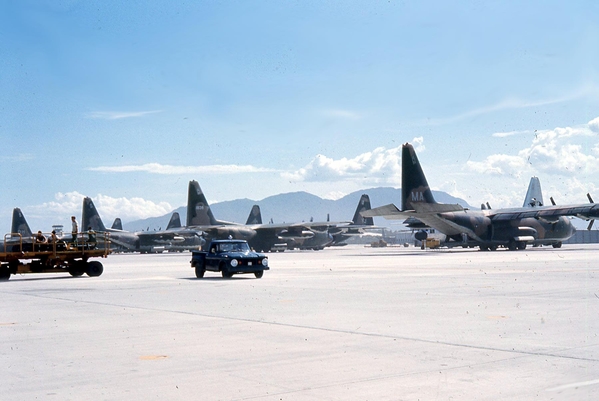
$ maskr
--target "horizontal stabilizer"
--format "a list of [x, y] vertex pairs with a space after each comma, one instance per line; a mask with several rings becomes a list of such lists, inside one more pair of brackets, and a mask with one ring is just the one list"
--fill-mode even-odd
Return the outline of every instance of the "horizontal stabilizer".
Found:
[[417, 213], [440, 213], [451, 212], [462, 211], [465, 209], [461, 205], [457, 204], [452, 204], [430, 203], [418, 203], [414, 202], [412, 205]]
[[404, 215], [394, 204], [389, 204], [387, 205], [360, 212], [363, 217], [374, 217], [383, 216], [387, 218], [394, 218], [390, 216], [399, 215]]

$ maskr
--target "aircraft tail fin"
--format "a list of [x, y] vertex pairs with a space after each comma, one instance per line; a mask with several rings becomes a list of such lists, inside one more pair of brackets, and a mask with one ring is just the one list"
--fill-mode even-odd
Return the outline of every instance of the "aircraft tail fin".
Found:
[[524, 200], [523, 207], [529, 207], [542, 206], [544, 205], [541, 187], [540, 181], [538, 177], [531, 177], [528, 189]]
[[200, 187], [198, 182], [194, 180], [189, 182], [187, 212], [187, 226], [218, 225], [217, 221], [214, 217], [204, 194]]
[[260, 209], [259, 205], [253, 205], [253, 206], [246, 222], [246, 225], [258, 224], [262, 224], [261, 210]]
[[111, 227], [112, 229], [121, 230], [122, 232], [123, 228], [121, 219], [117, 217], [114, 221]]
[[371, 217], [364, 217], [359, 213], [371, 209], [371, 205], [369, 197], [367, 194], [363, 194], [359, 201], [354, 215], [352, 221], [354, 225], [374, 225], [373, 218]]
[[33, 234], [23, 214], [19, 208], [14, 208], [13, 211], [12, 220], [11, 233], [17, 233], [21, 234], [22, 238], [32, 237]]
[[428, 203], [435, 204], [437, 203], [434, 198], [414, 149], [411, 144], [407, 143], [402, 146], [402, 211], [415, 209], [412, 203]]
[[106, 227], [105, 227], [95, 206], [91, 198], [85, 197], [83, 200], [82, 221], [79, 230], [84, 231], [91, 227], [91, 229], [98, 232], [102, 232], [106, 231]]
[[168, 224], [166, 230], [172, 229], [181, 228], [181, 223], [180, 216], [178, 212], [173, 212], [173, 214], [172, 214]]

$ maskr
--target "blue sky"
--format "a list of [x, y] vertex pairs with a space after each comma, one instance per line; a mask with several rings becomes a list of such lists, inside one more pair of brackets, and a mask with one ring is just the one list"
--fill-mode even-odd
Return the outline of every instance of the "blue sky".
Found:
[[258, 200], [278, 193], [304, 191], [332, 199], [360, 189], [378, 186], [399, 186], [401, 143], [414, 142], [431, 186], [466, 199], [472, 206], [488, 201], [495, 207], [520, 206], [530, 176], [539, 175], [546, 197], [552, 196], [560, 203], [584, 203], [587, 191], [599, 196], [599, 3], [592, 1], [459, 1], [199, 1], [195, 2], [109, 1], [0, 1], [0, 178], [4, 185], [0, 195], [0, 223], [8, 232], [13, 207], [20, 207], [34, 229], [49, 230], [51, 224], [68, 224], [70, 214], [80, 215], [82, 196], [92, 196], [105, 222], [119, 216], [125, 221], [164, 214], [186, 203], [187, 181], [197, 179], [211, 202], [243, 198]]

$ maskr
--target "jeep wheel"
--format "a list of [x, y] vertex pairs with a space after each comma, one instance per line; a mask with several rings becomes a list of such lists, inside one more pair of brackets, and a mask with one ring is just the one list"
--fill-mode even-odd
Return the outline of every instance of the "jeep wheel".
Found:
[[201, 265], [195, 265], [195, 274], [197, 278], [203, 278], [206, 270], [205, 269], [204, 265], [203, 264]]
[[227, 278], [231, 278], [233, 275], [233, 273], [229, 272], [227, 272], [223, 270], [222, 273], [222, 277]]
[[258, 279], [263, 277], [263, 271], [257, 271], [255, 272], [254, 273], [255, 277], [258, 278]]

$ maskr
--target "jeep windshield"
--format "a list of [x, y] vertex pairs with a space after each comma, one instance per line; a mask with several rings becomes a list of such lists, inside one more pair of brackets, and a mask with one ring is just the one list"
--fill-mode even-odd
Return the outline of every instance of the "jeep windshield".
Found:
[[219, 251], [222, 252], [249, 252], [250, 250], [249, 245], [245, 242], [233, 242], [231, 243], [223, 243], [219, 244]]

